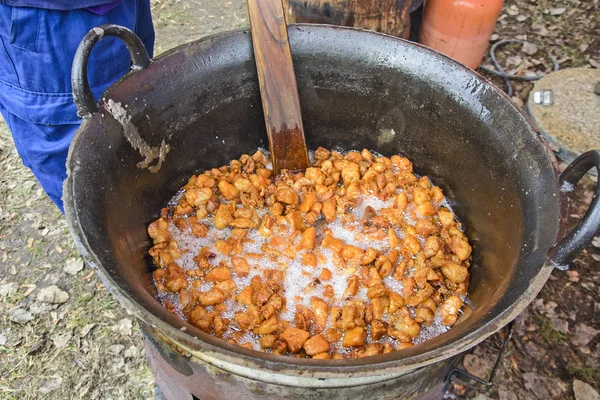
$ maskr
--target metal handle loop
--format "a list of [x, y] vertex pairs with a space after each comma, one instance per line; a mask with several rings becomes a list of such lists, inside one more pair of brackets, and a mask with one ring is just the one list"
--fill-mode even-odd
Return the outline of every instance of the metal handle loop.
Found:
[[[556, 267], [560, 269], [567, 269], [569, 263], [575, 258], [577, 254], [591, 242], [596, 234], [600, 229], [600, 185], [596, 184], [595, 192], [590, 205], [585, 215], [575, 228], [559, 242], [549, 251], [549, 262]], [[582, 154], [573, 161], [562, 173], [559, 178], [559, 182], [561, 185], [561, 190], [568, 191], [573, 190], [578, 182], [591, 168], [595, 167], [600, 177], [600, 151], [594, 150]]]
[[89, 118], [93, 112], [99, 111], [90, 88], [87, 73], [87, 67], [90, 54], [95, 44], [106, 36], [113, 36], [117, 37], [123, 41], [127, 47], [130, 53], [132, 62], [132, 70], [146, 69], [151, 63], [149, 56], [141, 40], [135, 33], [128, 29], [118, 25], [109, 24], [91, 29], [82, 40], [77, 49], [72, 66], [72, 83], [73, 97], [77, 107], [77, 113], [80, 118]]

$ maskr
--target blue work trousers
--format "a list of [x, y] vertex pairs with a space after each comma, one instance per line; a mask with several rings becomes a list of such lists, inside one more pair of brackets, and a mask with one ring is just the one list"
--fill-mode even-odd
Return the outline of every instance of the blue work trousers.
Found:
[[[83, 9], [63, 11], [23, 7], [0, 6], [0, 111], [12, 134], [16, 148], [25, 166], [31, 169], [52, 201], [63, 211], [62, 194], [62, 184], [66, 176], [66, 159], [70, 143], [80, 123], [73, 100], [71, 85], [71, 68], [75, 52], [81, 40], [90, 29], [108, 23], [122, 25], [134, 31], [144, 43], [151, 57], [153, 52], [154, 37], [149, 0], [127, 0], [102, 16]], [[96, 99], [113, 83], [130, 70], [130, 56], [124, 44], [114, 37], [105, 37], [93, 48], [88, 66], [88, 76], [92, 91]]]

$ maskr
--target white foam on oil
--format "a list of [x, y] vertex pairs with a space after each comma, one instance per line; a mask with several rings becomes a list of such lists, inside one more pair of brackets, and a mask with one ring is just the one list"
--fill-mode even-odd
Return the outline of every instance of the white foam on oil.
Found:
[[294, 321], [295, 305], [300, 304], [307, 306], [310, 306], [310, 296], [315, 295], [314, 290], [307, 290], [307, 287], [313, 282], [315, 278], [311, 273], [312, 268], [303, 266], [298, 260], [298, 255], [295, 259], [288, 263], [285, 276], [283, 281], [283, 285], [286, 303], [286, 310], [280, 314], [280, 318], [289, 321]]
[[438, 336], [448, 331], [450, 329], [441, 323], [441, 319], [438, 311], [437, 312], [431, 325], [429, 326], [422, 325], [420, 335], [413, 339], [413, 344], [419, 344]]
[[[357, 202], [356, 211], [356, 215], [358, 215], [360, 219], [364, 218], [364, 214], [366, 207], [370, 206], [377, 212], [383, 208], [387, 208], [392, 207], [394, 200], [393, 198], [387, 199], [389, 200], [384, 201], [379, 198], [375, 196], [366, 196], [360, 198]], [[401, 193], [401, 190], [398, 190], [397, 193]]]
[[389, 276], [383, 279], [383, 281], [386, 286], [389, 290], [397, 293], [403, 296], [403, 286], [402, 281], [394, 279], [392, 275]]

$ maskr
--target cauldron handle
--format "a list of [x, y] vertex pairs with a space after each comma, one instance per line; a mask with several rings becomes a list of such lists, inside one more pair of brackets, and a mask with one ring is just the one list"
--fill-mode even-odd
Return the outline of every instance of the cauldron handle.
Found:
[[[584, 217], [573, 230], [552, 248], [549, 253], [549, 260], [551, 264], [560, 269], [566, 269], [569, 263], [575, 258], [577, 254], [591, 242], [600, 228], [600, 185], [596, 184], [595, 192], [590, 205]], [[600, 177], [600, 151], [594, 150], [582, 154], [573, 161], [562, 173], [559, 178], [559, 183], [561, 186], [561, 190], [568, 191], [573, 190], [577, 183], [591, 168], [595, 167]]]
[[89, 118], [93, 112], [97, 112], [98, 108], [92, 94], [89, 84], [87, 73], [87, 67], [90, 54], [95, 44], [106, 36], [113, 36], [117, 37], [123, 41], [127, 47], [130, 53], [132, 62], [132, 70], [139, 70], [147, 68], [151, 63], [149, 56], [140, 38], [132, 31], [122, 26], [111, 24], [107, 24], [91, 29], [82, 40], [77, 49], [72, 66], [72, 83], [73, 97], [77, 107], [77, 113], [80, 118]]

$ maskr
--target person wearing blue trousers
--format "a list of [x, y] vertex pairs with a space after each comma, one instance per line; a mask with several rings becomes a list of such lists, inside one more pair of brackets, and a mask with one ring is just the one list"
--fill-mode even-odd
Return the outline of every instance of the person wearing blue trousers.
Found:
[[[52, 201], [63, 213], [62, 185], [66, 175], [66, 159], [70, 143], [80, 123], [73, 100], [71, 85], [71, 68], [75, 52], [81, 40], [90, 29], [107, 23], [122, 25], [134, 31], [144, 43], [149, 55], [153, 55], [154, 35], [149, 0], [0, 0], [0, 111], [11, 132], [17, 150], [25, 166], [30, 168]], [[114, 37], [108, 37], [101, 40], [93, 49], [88, 66], [88, 75], [91, 88], [96, 100], [114, 82], [128, 72], [130, 67], [130, 56], [124, 44]]]

